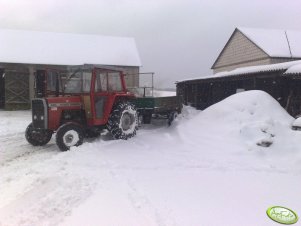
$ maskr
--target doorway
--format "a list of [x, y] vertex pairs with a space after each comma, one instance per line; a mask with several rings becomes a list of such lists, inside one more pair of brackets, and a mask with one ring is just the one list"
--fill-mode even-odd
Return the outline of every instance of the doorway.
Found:
[[36, 91], [35, 95], [36, 97], [41, 98], [46, 96], [46, 71], [44, 70], [38, 70], [36, 71], [35, 86], [35, 93]]

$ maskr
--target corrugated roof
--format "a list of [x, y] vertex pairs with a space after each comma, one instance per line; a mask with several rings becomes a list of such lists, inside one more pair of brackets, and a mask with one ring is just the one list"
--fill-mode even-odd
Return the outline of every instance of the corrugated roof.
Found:
[[301, 74], [301, 60], [296, 60], [298, 61], [291, 61], [283, 63], [265, 65], [253, 66], [238, 68], [231, 71], [225, 72], [216, 73], [216, 74], [208, 76], [194, 78], [177, 81], [177, 83], [181, 82], [206, 79], [211, 79], [230, 76], [243, 75], [259, 73], [265, 72], [280, 71], [284, 71], [284, 74], [288, 75], [291, 74]]
[[282, 63], [274, 64], [263, 65], [244, 67], [238, 68], [228, 72], [223, 72], [217, 73], [210, 77], [219, 77], [223, 76], [236, 75], [251, 74], [264, 72], [281, 71], [286, 70], [295, 65], [301, 64], [301, 60], [297, 60], [299, 61], [291, 61]]
[[5, 63], [18, 63], [41, 64], [64, 65], [76, 65], [91, 64], [108, 65], [131, 66], [141, 66], [140, 58], [137, 49], [134, 38], [115, 37], [96, 35], [91, 35], [64, 33], [58, 33], [31, 31], [15, 30], [0, 30], [0, 62]]

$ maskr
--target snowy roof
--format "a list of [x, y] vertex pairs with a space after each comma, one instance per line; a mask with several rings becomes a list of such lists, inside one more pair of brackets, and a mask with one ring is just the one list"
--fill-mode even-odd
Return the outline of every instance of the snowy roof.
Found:
[[252, 66], [239, 68], [233, 70], [228, 72], [223, 72], [217, 73], [210, 77], [219, 77], [224, 76], [235, 75], [250, 74], [255, 73], [268, 72], [285, 70], [285, 71], [292, 67], [296, 65], [300, 65], [301, 64], [301, 60], [297, 60], [299, 61], [291, 61], [282, 63], [265, 65]]
[[236, 28], [241, 32], [249, 39], [271, 57], [284, 57], [301, 58], [301, 31], [286, 30], [266, 29], [244, 28]]
[[265, 65], [253, 66], [238, 68], [231, 71], [217, 73], [213, 75], [206, 76], [194, 78], [177, 81], [177, 83], [182, 82], [195, 80], [208, 79], [212, 79], [216, 78], [229, 76], [242, 75], [258, 73], [266, 72], [279, 71], [286, 71], [283, 73], [287, 75], [292, 74], [301, 74], [301, 60], [296, 60], [298, 61], [291, 61], [283, 63]]
[[5, 63], [18, 63], [41, 64], [66, 65], [75, 65], [92, 64], [107, 65], [130, 66], [141, 66], [140, 58], [137, 49], [134, 38], [117, 37], [94, 35], [63, 33], [40, 32], [34, 31], [12, 30], [4, 30], [0, 29], [0, 62]]
[[301, 74], [301, 63], [294, 65], [288, 68], [284, 74]]

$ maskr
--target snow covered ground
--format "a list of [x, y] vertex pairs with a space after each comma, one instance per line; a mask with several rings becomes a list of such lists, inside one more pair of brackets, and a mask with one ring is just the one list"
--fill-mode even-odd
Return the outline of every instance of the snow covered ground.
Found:
[[174, 91], [166, 91], [158, 90], [154, 90], [153, 95], [155, 97], [159, 97], [172, 96], [176, 96], [176, 92]]
[[[165, 121], [158, 120], [147, 126], [143, 126], [138, 132], [137, 136], [127, 141], [113, 140], [108, 135], [88, 142], [67, 152], [60, 152], [52, 139], [50, 143], [44, 147], [32, 147], [24, 140], [24, 131], [31, 118], [29, 111], [15, 112], [0, 111], [0, 225], [106, 225], [144, 226], [221, 225], [278, 225], [267, 217], [266, 211], [269, 206], [278, 205], [290, 208], [301, 216], [301, 131], [294, 131], [290, 129], [293, 119], [281, 108], [279, 104], [266, 93], [259, 91], [249, 91], [234, 95], [221, 102], [216, 104], [201, 112], [188, 107], [184, 108], [183, 113], [171, 127], [167, 127]], [[262, 147], [271, 143], [270, 147]]]

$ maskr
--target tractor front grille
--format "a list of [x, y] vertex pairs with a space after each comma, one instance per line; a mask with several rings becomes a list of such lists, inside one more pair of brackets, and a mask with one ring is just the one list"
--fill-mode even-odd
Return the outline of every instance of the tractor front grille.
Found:
[[46, 129], [48, 128], [47, 123], [48, 122], [47, 107], [46, 101], [45, 99], [41, 99], [37, 98], [32, 100], [32, 117], [33, 127], [39, 129]]

